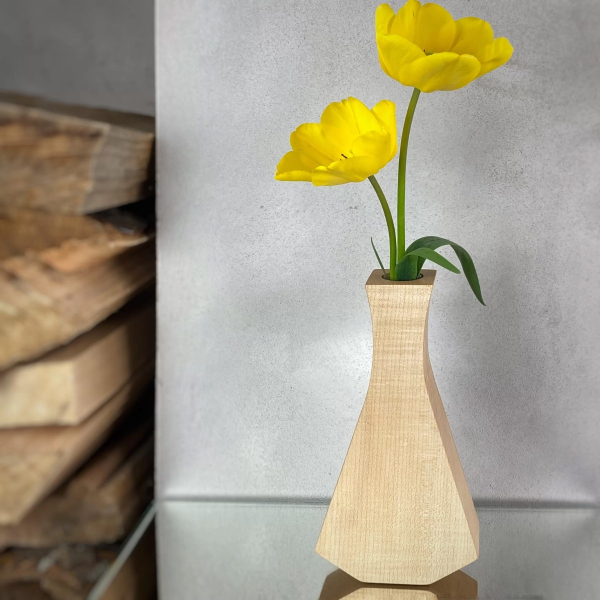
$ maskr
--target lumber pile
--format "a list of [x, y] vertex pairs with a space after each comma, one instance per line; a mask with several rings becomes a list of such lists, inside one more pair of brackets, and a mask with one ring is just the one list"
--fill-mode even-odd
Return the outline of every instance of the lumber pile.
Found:
[[8, 598], [16, 600], [84, 600], [103, 571], [107, 569], [117, 556], [119, 549], [115, 546], [100, 547], [70, 546], [66, 545], [51, 549], [13, 549], [0, 556], [0, 598]]
[[152, 283], [155, 272], [153, 235], [138, 231], [127, 235], [119, 233], [113, 225], [86, 216], [39, 215], [32, 216], [28, 211], [14, 211], [0, 212], [0, 232], [3, 237], [0, 249], [0, 369], [4, 369], [18, 362], [32, 359], [74, 338], [99, 323]]
[[[0, 555], [0, 599], [5, 600], [86, 600], [93, 588], [118, 555], [118, 545], [89, 546], [75, 545], [61, 545], [52, 549], [15, 549]], [[118, 572], [117, 576], [102, 596], [102, 600], [152, 600], [156, 598], [155, 543], [154, 527], [151, 526], [137, 545], [135, 549]]]
[[[0, 598], [83, 599], [113, 559], [120, 544], [152, 498], [153, 430], [152, 422], [155, 330], [153, 203], [144, 199], [152, 184], [153, 119], [107, 111], [71, 107], [9, 94], [0, 94]], [[132, 581], [124, 579], [123, 597]]]
[[56, 426], [9, 429], [0, 430], [0, 488], [2, 492], [0, 499], [0, 525], [17, 523], [41, 500], [80, 466], [103, 442], [145, 389], [151, 378], [152, 366], [148, 365], [134, 374], [133, 378], [99, 409], [79, 425], [67, 427]]
[[83, 467], [53, 493], [43, 500], [17, 524], [0, 526], [0, 549], [15, 547], [45, 548], [65, 544], [97, 544], [118, 542], [131, 530], [136, 520], [152, 498], [153, 448], [152, 424], [149, 418], [144, 421], [130, 423], [131, 429], [122, 427]]
[[133, 551], [102, 595], [102, 600], [157, 600], [157, 581], [155, 531], [154, 523], [151, 523], [144, 533]]

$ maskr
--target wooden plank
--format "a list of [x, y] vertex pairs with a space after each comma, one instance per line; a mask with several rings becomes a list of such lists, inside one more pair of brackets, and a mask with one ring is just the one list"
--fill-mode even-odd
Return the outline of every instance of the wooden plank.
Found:
[[111, 440], [89, 462], [84, 468], [38, 505], [17, 525], [0, 527], [0, 548], [15, 547], [50, 547], [62, 544], [101, 544], [117, 542], [129, 532], [152, 498], [153, 454], [153, 440], [151, 434], [151, 420], [139, 424], [132, 432]]
[[157, 590], [157, 571], [155, 527], [153, 522], [145, 532], [133, 551], [121, 568], [115, 578], [102, 596], [102, 600], [152, 600], [156, 598]]
[[[79, 544], [75, 546], [65, 545], [47, 549], [13, 549], [0, 554], [0, 600], [85, 600], [94, 586], [104, 575], [117, 556], [118, 548], [114, 545], [94, 547]], [[154, 524], [151, 524], [102, 596], [102, 600], [152, 600], [156, 598], [157, 578]]]
[[53, 600], [48, 594], [41, 589], [38, 583], [34, 582], [17, 582], [4, 585], [0, 585], [0, 600]]
[[133, 378], [110, 400], [81, 424], [76, 426], [53, 426], [6, 430], [0, 431], [0, 488], [2, 492], [0, 499], [0, 525], [18, 524], [27, 513], [84, 463], [87, 459], [108, 437], [115, 428], [120, 418], [125, 415], [153, 377], [152, 366], [145, 366], [136, 372]]
[[17, 256], [0, 265], [0, 370], [5, 369], [18, 362], [30, 360], [71, 340], [90, 329], [116, 311], [141, 290], [152, 283], [155, 272], [155, 253], [153, 240], [136, 247], [102, 262], [88, 269], [74, 273], [63, 273], [48, 266], [33, 256]]
[[62, 546], [43, 550], [33, 549], [14, 549], [0, 554], [0, 599], [11, 598], [18, 600], [48, 599], [53, 600], [84, 600], [95, 584], [116, 558], [118, 551], [116, 546], [96, 548], [88, 546]]
[[315, 549], [322, 556], [360, 581], [372, 583], [428, 585], [477, 560], [479, 551], [479, 523], [430, 364], [427, 340], [428, 309], [436, 272], [424, 270], [422, 279], [408, 282], [394, 282], [384, 279], [382, 270], [375, 270], [366, 285], [373, 326], [373, 361], [369, 389]]
[[144, 116], [72, 106], [20, 95], [0, 93], [0, 205], [40, 209], [52, 212], [88, 213], [133, 202], [147, 195], [149, 182], [151, 178], [154, 137], [154, 118]]
[[0, 207], [0, 265], [10, 271], [10, 265], [12, 260], [21, 256], [35, 257], [41, 262], [63, 273], [72, 273], [86, 269], [127, 250], [148, 241], [152, 236], [146, 232], [147, 224], [141, 220], [135, 221], [131, 219], [126, 211], [121, 210], [121, 222], [126, 223], [128, 228], [119, 228], [114, 224], [101, 219], [102, 215], [95, 217], [81, 215], [53, 214], [34, 210]]
[[48, 425], [75, 425], [80, 423], [118, 391], [133, 375], [136, 370], [154, 360], [155, 318], [154, 296], [141, 301], [135, 301], [88, 332], [66, 345], [51, 352], [35, 362], [18, 365], [0, 374], [0, 428]]

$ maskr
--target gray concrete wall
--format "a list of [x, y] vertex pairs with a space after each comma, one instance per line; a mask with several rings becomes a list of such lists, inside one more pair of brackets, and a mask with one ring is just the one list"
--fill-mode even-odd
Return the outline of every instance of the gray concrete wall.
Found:
[[154, 114], [154, 0], [0, 0], [0, 89], [43, 96], [66, 102], [150, 114]]
[[[288, 134], [300, 123], [317, 119], [327, 103], [353, 95], [371, 105], [383, 98], [395, 100], [401, 120], [411, 93], [380, 72], [373, 37], [374, 0], [317, 1], [261, 0], [158, 0], [159, 321], [158, 436], [159, 495], [174, 497], [249, 497], [326, 499], [332, 491], [368, 386], [371, 350], [370, 316], [363, 285], [376, 263], [368, 241], [372, 234], [383, 251], [386, 233], [379, 205], [368, 183], [326, 188], [273, 181], [274, 167], [288, 147]], [[463, 244], [475, 257], [488, 307], [478, 305], [462, 276], [439, 272], [431, 308], [430, 347], [433, 366], [474, 497], [491, 501], [600, 502], [600, 368], [600, 234], [600, 4], [595, 0], [504, 0], [500, 2], [447, 0], [444, 5], [457, 17], [472, 14], [485, 18], [517, 48], [510, 64], [458, 92], [423, 95], [413, 125], [408, 178], [408, 238], [439, 234]], [[381, 185], [393, 197], [395, 166], [391, 164], [380, 176]]]

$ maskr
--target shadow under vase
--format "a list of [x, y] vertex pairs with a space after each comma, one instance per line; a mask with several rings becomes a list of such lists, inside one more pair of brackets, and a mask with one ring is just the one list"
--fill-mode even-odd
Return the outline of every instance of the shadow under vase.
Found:
[[327, 576], [318, 600], [340, 600], [344, 599], [361, 600], [475, 600], [478, 595], [478, 582], [462, 571], [458, 571], [432, 584], [424, 586], [398, 585], [386, 585], [362, 583], [339, 569]]

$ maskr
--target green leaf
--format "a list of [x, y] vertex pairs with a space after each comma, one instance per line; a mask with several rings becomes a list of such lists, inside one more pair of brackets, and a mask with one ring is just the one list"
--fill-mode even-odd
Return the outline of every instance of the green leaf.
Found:
[[373, 242], [373, 238], [371, 236], [371, 244], [374, 251], [377, 259], [381, 267], [385, 274], [385, 269], [383, 264]]
[[429, 260], [454, 273], [460, 273], [459, 269], [444, 257], [434, 250], [427, 247], [421, 247], [406, 254], [412, 256], [416, 256], [424, 260]]
[[396, 266], [396, 272], [397, 280], [402, 281], [411, 281], [417, 279], [419, 271], [418, 272], [417, 267], [418, 257], [413, 255], [407, 256], [405, 255]]
[[[407, 249], [407, 253], [411, 253], [415, 250], [424, 248], [435, 249], [448, 244], [454, 251], [459, 260], [466, 278], [473, 292], [481, 304], [486, 305], [483, 300], [479, 281], [475, 267], [472, 259], [468, 252], [461, 246], [447, 239], [435, 236], [428, 236], [415, 240]], [[418, 272], [419, 274], [425, 260], [421, 255], [418, 260]]]

